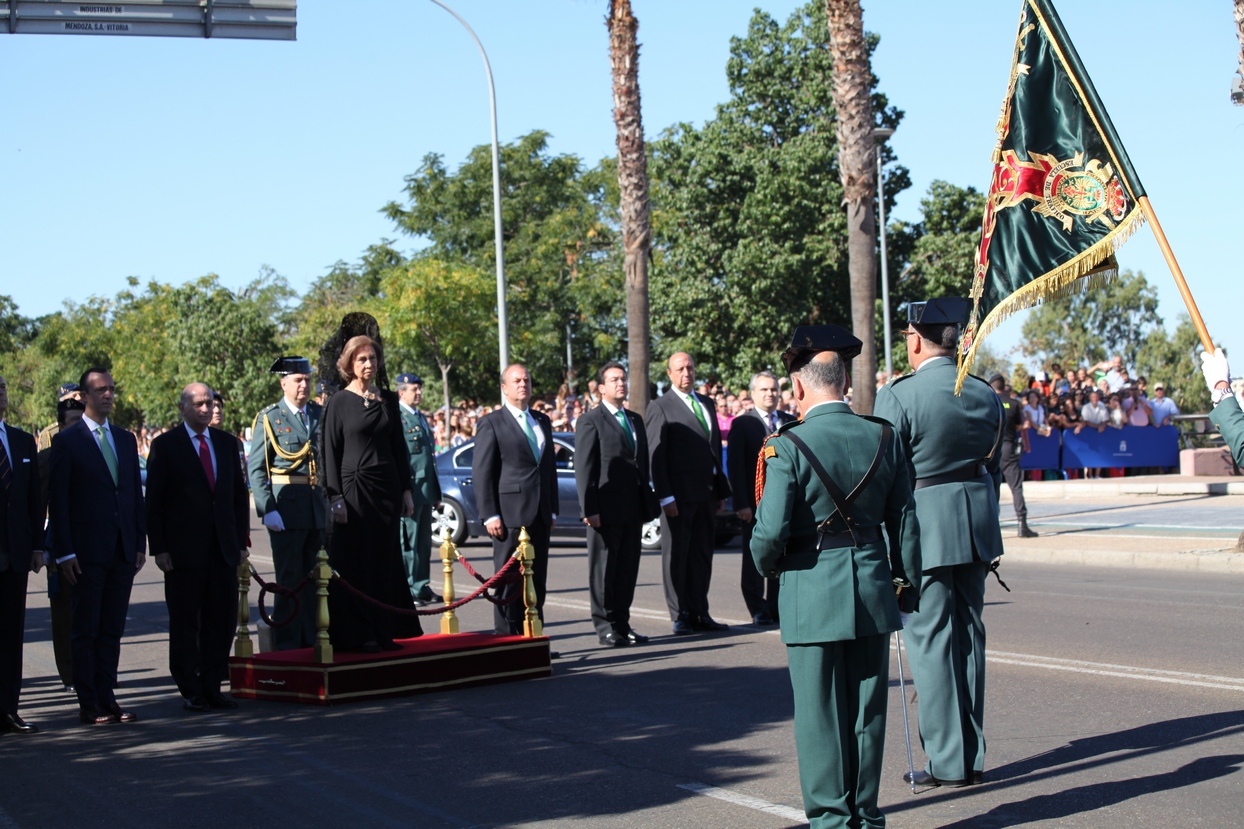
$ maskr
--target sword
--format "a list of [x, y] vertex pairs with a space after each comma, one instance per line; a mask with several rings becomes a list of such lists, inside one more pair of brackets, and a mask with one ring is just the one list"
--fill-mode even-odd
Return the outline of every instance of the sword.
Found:
[[905, 738], [909, 768], [909, 777], [912, 794], [916, 793], [916, 787], [914, 771], [914, 765], [911, 744], [907, 700], [906, 701], [902, 653], [902, 644], [901, 631], [895, 631], [895, 639], [900, 685], [900, 698], [902, 707]]

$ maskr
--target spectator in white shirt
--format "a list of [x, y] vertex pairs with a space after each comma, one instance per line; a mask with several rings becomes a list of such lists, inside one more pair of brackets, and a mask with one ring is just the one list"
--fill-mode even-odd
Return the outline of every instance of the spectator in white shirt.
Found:
[[1081, 417], [1086, 424], [1102, 432], [1110, 422], [1110, 413], [1108, 407], [1101, 402], [1101, 392], [1095, 388], [1090, 394], [1089, 403], [1085, 404], [1081, 412]]

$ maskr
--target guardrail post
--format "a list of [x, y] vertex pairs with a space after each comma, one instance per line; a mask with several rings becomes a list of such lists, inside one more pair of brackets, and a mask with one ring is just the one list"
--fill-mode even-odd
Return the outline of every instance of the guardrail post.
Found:
[[[451, 538], [450, 530], [446, 526], [443, 530], [440, 556], [442, 561], [444, 578], [442, 596], [446, 605], [451, 605], [455, 600], [455, 591], [453, 581], [453, 565], [458, 557], [457, 549]], [[440, 622], [440, 633], [446, 635], [455, 635], [459, 633], [459, 621], [454, 610], [448, 607], [442, 614]]]
[[332, 571], [328, 563], [328, 554], [322, 547], [317, 555], [315, 571], [317, 609], [316, 620], [316, 640], [313, 651], [314, 661], [321, 664], [333, 663], [333, 650], [329, 636], [328, 584], [332, 576]]
[[254, 650], [249, 630], [249, 586], [251, 578], [249, 561], [244, 558], [237, 568], [238, 588], [239, 596], [237, 618], [237, 628], [234, 649], [234, 657], [249, 658], [254, 656]]
[[523, 600], [525, 605], [523, 631], [526, 638], [542, 637], [542, 623], [539, 617], [537, 606], [537, 597], [533, 580], [534, 549], [530, 542], [530, 537], [525, 527], [520, 530], [519, 542], [515, 555], [519, 560], [522, 574], [523, 586]]

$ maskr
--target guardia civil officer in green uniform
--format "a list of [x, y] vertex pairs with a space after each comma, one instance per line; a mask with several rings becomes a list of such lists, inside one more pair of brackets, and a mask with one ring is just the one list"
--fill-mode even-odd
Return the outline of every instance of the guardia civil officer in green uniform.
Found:
[[963, 785], [981, 782], [984, 765], [985, 628], [982, 617], [986, 579], [993, 561], [1003, 554], [997, 498], [990, 470], [997, 471], [1004, 412], [998, 395], [982, 378], [966, 377], [960, 395], [955, 394], [957, 367], [954, 359], [961, 325], [967, 321], [972, 304], [965, 298], [946, 297], [909, 305], [909, 325], [904, 332], [909, 360], [915, 371], [884, 386], [877, 393], [874, 414], [892, 423], [900, 436], [911, 471], [917, 513], [920, 521], [923, 568], [919, 608], [904, 629], [919, 702], [919, 731], [929, 765], [914, 775], [916, 785]]
[[[877, 805], [885, 733], [889, 671], [889, 634], [901, 627], [900, 613], [914, 610], [921, 569], [919, 528], [903, 446], [891, 427], [878, 419], [855, 415], [844, 401], [849, 360], [861, 350], [861, 341], [836, 325], [798, 327], [792, 345], [783, 355], [802, 420], [783, 426], [763, 447], [764, 473], [750, 548], [760, 574], [780, 578], [779, 607], [795, 703], [794, 724], [804, 808], [812, 829], [832, 827], [883, 827], [886, 822]], [[895, 583], [908, 586], [899, 595]]]
[[423, 381], [416, 374], [404, 373], [396, 378], [403, 432], [409, 457], [414, 505], [413, 516], [401, 518], [401, 538], [403, 558], [411, 594], [417, 605], [425, 605], [442, 600], [430, 587], [430, 561], [432, 542], [432, 508], [441, 502], [441, 491], [436, 471], [435, 446], [431, 428], [419, 408], [423, 391]]
[[1239, 402], [1232, 392], [1230, 384], [1231, 378], [1229, 366], [1224, 352], [1217, 348], [1214, 353], [1201, 352], [1202, 369], [1214, 403], [1214, 407], [1210, 414], [1211, 420], [1231, 449], [1237, 465], [1244, 466], [1244, 414], [1241, 410]]
[[[299, 583], [315, 565], [316, 555], [323, 546], [326, 512], [324, 491], [318, 477], [318, 429], [322, 411], [320, 405], [309, 400], [311, 389], [311, 362], [301, 357], [280, 357], [269, 371], [279, 375], [283, 399], [264, 408], [256, 415], [248, 461], [248, 472], [256, 509], [269, 533], [277, 582], [288, 587]], [[292, 623], [273, 629], [276, 649], [287, 650], [313, 646], [315, 635], [315, 586], [311, 583], [300, 595], [300, 613]], [[287, 618], [293, 610], [293, 600], [276, 596], [273, 617], [278, 620]]]

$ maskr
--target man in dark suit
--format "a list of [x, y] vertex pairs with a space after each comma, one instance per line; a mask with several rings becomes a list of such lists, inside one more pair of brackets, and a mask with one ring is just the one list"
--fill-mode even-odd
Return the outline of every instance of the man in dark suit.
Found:
[[742, 544], [741, 587], [743, 598], [756, 625], [774, 625], [779, 619], [778, 604], [779, 582], [778, 578], [763, 578], [757, 569], [751, 553], [750, 543], [755, 524], [755, 486], [757, 458], [766, 438], [784, 424], [796, 420], [793, 416], [777, 409], [780, 398], [779, 380], [772, 372], [762, 371], [751, 378], [750, 389], [755, 408], [735, 418], [731, 424], [728, 440], [727, 462], [734, 509], [743, 525]]
[[49, 485], [49, 516], [53, 549], [63, 577], [75, 585], [72, 638], [74, 683], [80, 706], [80, 721], [90, 725], [136, 721], [137, 715], [121, 708], [115, 697], [120, 648], [133, 580], [145, 562], [145, 514], [136, 439], [130, 432], [107, 422], [114, 407], [116, 387], [109, 371], [96, 367], [86, 370], [79, 382], [86, 408], [82, 420], [60, 432], [51, 449]]
[[649, 483], [648, 445], [642, 417], [623, 408], [628, 392], [626, 371], [618, 362], [609, 362], [598, 373], [601, 405], [582, 415], [576, 423], [575, 478], [587, 536], [591, 614], [601, 645], [611, 647], [641, 644], [649, 639], [630, 628], [629, 618], [641, 557], [641, 532], [643, 524], [661, 512]]
[[219, 690], [227, 676], [230, 645], [237, 623], [237, 568], [246, 553], [249, 500], [234, 437], [208, 425], [212, 416], [212, 392], [205, 384], [193, 383], [184, 387], [179, 405], [184, 427], [169, 430], [153, 440], [148, 460], [147, 496], [149, 548], [157, 566], [164, 574], [166, 604], [169, 616], [169, 669], [183, 698], [183, 708], [192, 712], [237, 708], [237, 703]]
[[28, 575], [41, 567], [43, 556], [43, 507], [36, 459], [37, 455], [36, 442], [32, 435], [5, 422], [8, 402], [6, 379], [0, 375], [0, 731], [28, 734], [36, 733], [38, 728], [22, 719], [17, 713], [22, 677], [22, 652]]
[[[494, 563], [499, 570], [517, 547], [520, 530], [526, 528], [535, 553], [533, 581], [541, 622], [546, 590], [550, 530], [555, 525], [558, 496], [551, 422], [545, 414], [528, 408], [531, 397], [531, 379], [524, 366], [514, 363], [503, 372], [501, 387], [504, 405], [480, 419], [477, 425], [473, 461], [473, 474], [477, 506], [486, 530], [493, 540]], [[499, 597], [504, 600], [518, 593], [517, 600], [495, 607], [495, 631], [503, 635], [523, 633], [522, 583], [512, 582], [500, 590]]]
[[675, 635], [728, 629], [708, 616], [708, 598], [714, 548], [714, 517], [731, 490], [721, 464], [721, 435], [712, 398], [695, 392], [695, 364], [690, 355], [679, 351], [669, 358], [667, 371], [672, 387], [648, 406], [646, 424], [650, 442], [650, 460], [653, 485], [662, 509], [662, 550], [665, 592]]

